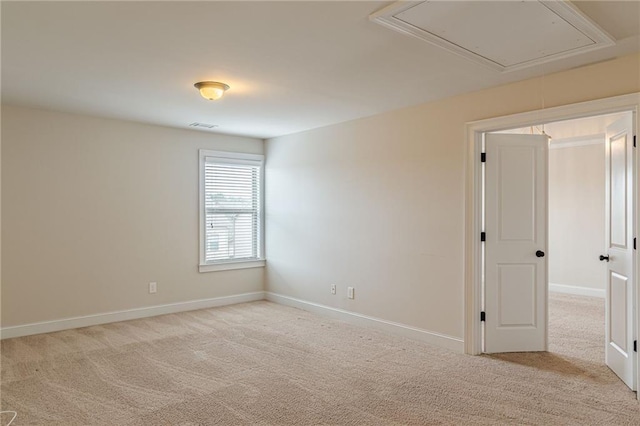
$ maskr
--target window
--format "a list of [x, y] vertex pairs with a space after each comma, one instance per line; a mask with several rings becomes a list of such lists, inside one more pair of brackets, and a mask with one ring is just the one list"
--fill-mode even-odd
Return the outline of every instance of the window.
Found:
[[264, 157], [262, 155], [200, 150], [200, 221], [201, 225], [200, 240], [200, 272], [264, 266], [265, 262], [262, 253], [263, 212], [262, 191]]

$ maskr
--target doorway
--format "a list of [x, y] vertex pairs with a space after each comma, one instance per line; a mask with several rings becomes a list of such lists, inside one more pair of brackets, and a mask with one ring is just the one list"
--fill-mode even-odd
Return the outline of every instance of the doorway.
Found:
[[[563, 120], [590, 117], [627, 111], [635, 112], [638, 108], [640, 96], [636, 94], [601, 100], [487, 120], [467, 124], [469, 160], [467, 164], [468, 178], [467, 194], [468, 198], [467, 211], [467, 252], [466, 291], [465, 295], [466, 311], [465, 349], [467, 353], [478, 354], [484, 351], [483, 345], [487, 336], [483, 334], [483, 324], [485, 304], [483, 290], [484, 264], [486, 260], [484, 250], [484, 222], [485, 200], [481, 185], [485, 176], [479, 160], [485, 147], [484, 135], [491, 132], [500, 132], [505, 133], [505, 129], [527, 128], [529, 134], [549, 133], [551, 127]], [[503, 309], [504, 315], [511, 315], [511, 319], [535, 317], [539, 319], [544, 317], [545, 321], [536, 323], [544, 328], [544, 340], [542, 345], [519, 348], [519, 343], [511, 344], [518, 339], [518, 330], [511, 335], [505, 332], [508, 351], [547, 350], [546, 312], [548, 299], [546, 295], [548, 280], [544, 277], [544, 310], [537, 316], [524, 314], [518, 309]], [[634, 250], [631, 255], [628, 299], [630, 303], [627, 313], [634, 312], [638, 302], [637, 284], [633, 278], [637, 264], [637, 256]], [[512, 275], [521, 282], [525, 272], [532, 277], [541, 275], [531, 268], [523, 267], [524, 263], [516, 263], [517, 267], [503, 268], [507, 278]], [[633, 357], [633, 376], [638, 377], [637, 354], [628, 352], [629, 357]], [[638, 319], [635, 315], [630, 322], [634, 339], [638, 328]], [[543, 247], [538, 247], [536, 256], [543, 257], [548, 249], [548, 245], [545, 239]], [[637, 196], [637, 177], [634, 173], [635, 191], [629, 201], [634, 207]], [[631, 215], [630, 226], [637, 230], [637, 215]], [[536, 300], [515, 303], [525, 307], [529, 305], [536, 306]], [[502, 327], [502, 331], [512, 332], [516, 327]], [[521, 208], [521, 202], [515, 204], [512, 210], [516, 211]], [[500, 158], [507, 158], [510, 154], [504, 150]], [[525, 321], [522, 330], [532, 328]], [[517, 173], [523, 167], [510, 167]], [[630, 151], [629, 157], [635, 157], [638, 153]], [[542, 123], [549, 123], [546, 129], [541, 129]], [[546, 176], [546, 170], [541, 170], [538, 174]], [[573, 142], [567, 138], [559, 138], [568, 143]], [[613, 299], [619, 298], [619, 294], [612, 294]], [[633, 119], [637, 127], [637, 113]], [[613, 321], [620, 321], [620, 314]], [[541, 222], [543, 227], [547, 228], [547, 223]], [[623, 276], [612, 274], [614, 278]], [[502, 143], [490, 141], [491, 144]], [[545, 143], [537, 141], [541, 146]], [[517, 321], [510, 325], [518, 325]], [[523, 342], [529, 341], [528, 336]]]
[[561, 121], [497, 132], [501, 134], [548, 136], [548, 251], [547, 255], [548, 277], [548, 352], [597, 365], [606, 365], [605, 343], [607, 272], [606, 262], [598, 258], [606, 252], [606, 166], [606, 135], [609, 127], [619, 121], [631, 122], [632, 112], [623, 112]]

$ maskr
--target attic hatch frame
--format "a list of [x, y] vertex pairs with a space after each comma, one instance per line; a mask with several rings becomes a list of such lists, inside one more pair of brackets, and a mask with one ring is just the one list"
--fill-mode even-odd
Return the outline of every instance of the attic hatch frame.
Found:
[[[465, 282], [464, 295], [464, 350], [466, 354], [475, 355], [481, 354], [483, 341], [481, 316], [482, 308], [482, 244], [481, 240], [483, 207], [482, 202], [482, 169], [480, 160], [485, 133], [539, 125], [559, 121], [583, 118], [593, 116], [632, 111], [633, 115], [634, 135], [640, 131], [640, 92], [630, 94], [559, 106], [551, 108], [469, 122], [465, 126], [466, 144], [465, 175], [465, 245], [464, 278]], [[634, 339], [638, 339], [640, 331], [640, 286], [639, 282], [640, 262], [639, 250], [634, 250], [632, 263], [634, 279], [633, 290], [633, 298], [635, 315], [634, 326]], [[640, 149], [634, 148], [634, 205], [635, 211], [633, 223], [635, 237], [640, 231], [640, 171]], [[640, 356], [636, 354], [636, 382], [640, 390]], [[635, 396], [640, 400], [640, 391]]]
[[480, 54], [403, 20], [395, 16], [429, 1], [407, 1], [399, 0], [370, 15], [369, 20], [397, 32], [420, 39], [445, 50], [499, 72], [505, 73], [524, 69], [550, 62], [586, 53], [615, 45], [615, 39], [584, 13], [569, 1], [561, 0], [537, 0], [541, 4], [594, 43], [509, 65], [504, 65]]

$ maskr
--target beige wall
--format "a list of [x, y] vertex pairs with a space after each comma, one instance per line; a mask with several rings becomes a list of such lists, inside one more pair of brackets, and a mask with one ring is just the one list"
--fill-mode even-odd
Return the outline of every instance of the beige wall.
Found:
[[[198, 148], [263, 153], [263, 140], [219, 135], [39, 110], [2, 106], [2, 323], [5, 327], [36, 322], [263, 290], [263, 268], [198, 274]], [[158, 292], [154, 295], [147, 294], [149, 281], [158, 281]]]
[[605, 164], [604, 137], [601, 144], [551, 149], [549, 153], [549, 277], [550, 283], [570, 286], [604, 290], [606, 278], [606, 265], [598, 260], [598, 256], [604, 253], [605, 241]]
[[[633, 55], [536, 79], [503, 86], [301, 133], [267, 140], [266, 195], [266, 252], [268, 260], [266, 286], [269, 291], [461, 338], [463, 334], [463, 306], [465, 135], [465, 122], [540, 109], [543, 97], [546, 108], [640, 91], [640, 55]], [[346, 286], [356, 287], [356, 299], [346, 299]], [[330, 295], [330, 284], [338, 284], [338, 295]]]
[[2, 212], [1, 203], [1, 186], [2, 188], [1, 179], [2, 174], [1, 169], [1, 136], [0, 138], [0, 338], [2, 334], [1, 332], [2, 328], [2, 296], [1, 298], [2, 292], [2, 271], [1, 267], [2, 261], [2, 255], [1, 251], [2, 243], [2, 229], [1, 210]]

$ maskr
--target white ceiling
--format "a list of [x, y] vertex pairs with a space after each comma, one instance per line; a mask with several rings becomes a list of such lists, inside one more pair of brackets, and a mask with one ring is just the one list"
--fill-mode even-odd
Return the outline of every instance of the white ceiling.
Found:
[[[301, 131], [463, 93], [604, 60], [640, 50], [640, 2], [576, 2], [578, 7], [618, 40], [615, 46], [521, 71], [502, 74], [414, 38], [402, 35], [369, 21], [369, 15], [391, 2], [179, 2], [2, 2], [2, 101], [6, 103], [60, 110], [179, 127], [198, 122], [220, 125], [214, 131], [265, 138]], [[200, 97], [192, 83], [203, 80], [223, 81], [232, 87], [221, 101], [211, 102]]]

